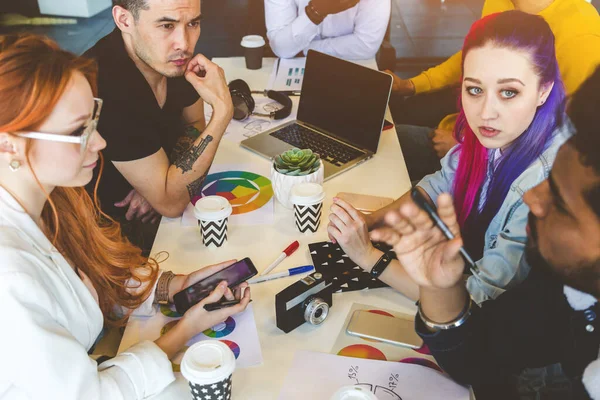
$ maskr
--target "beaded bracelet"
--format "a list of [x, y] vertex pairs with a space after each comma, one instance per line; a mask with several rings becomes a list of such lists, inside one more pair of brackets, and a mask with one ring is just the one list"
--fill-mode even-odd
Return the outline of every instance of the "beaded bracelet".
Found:
[[169, 286], [172, 279], [176, 276], [173, 272], [169, 271], [163, 272], [158, 281], [156, 290], [155, 295], [155, 301], [159, 304], [164, 305], [169, 303]]

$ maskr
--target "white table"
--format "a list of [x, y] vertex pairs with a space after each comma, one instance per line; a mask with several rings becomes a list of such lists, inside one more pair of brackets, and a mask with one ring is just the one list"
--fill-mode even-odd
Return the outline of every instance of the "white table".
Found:
[[[324, 214], [319, 231], [314, 234], [303, 235], [297, 232], [294, 225], [293, 212], [275, 202], [275, 223], [271, 226], [237, 226], [229, 230], [229, 242], [225, 247], [211, 251], [201, 246], [201, 237], [197, 228], [181, 226], [180, 220], [163, 218], [153, 248], [152, 254], [165, 250], [170, 253], [169, 259], [161, 264], [161, 268], [181, 273], [189, 273], [203, 266], [234, 258], [250, 257], [260, 270], [265, 268], [278, 254], [294, 240], [299, 240], [301, 247], [278, 270], [312, 263], [308, 250], [308, 244], [327, 240], [326, 230], [328, 210], [335, 195], [342, 191], [377, 195], [396, 198], [410, 189], [410, 182], [395, 130], [383, 131], [377, 154], [371, 160], [332, 179], [324, 184], [327, 196], [324, 203]], [[357, 302], [413, 314], [415, 310], [413, 302], [389, 288], [373, 289], [365, 291], [335, 294], [329, 318], [319, 328], [305, 324], [288, 334], [284, 334], [276, 327], [274, 298], [277, 293], [299, 278], [289, 277], [252, 286], [253, 308], [264, 360], [263, 365], [239, 370], [234, 373], [233, 399], [268, 400], [277, 398], [283, 381], [291, 364], [295, 351], [302, 349], [328, 353], [331, 349], [353, 302]], [[246, 70], [243, 58], [213, 59], [224, 69], [228, 80], [239, 78], [246, 80], [252, 89], [263, 90], [266, 86], [274, 59], [264, 59], [262, 70]], [[269, 163], [269, 161], [226, 140], [222, 140], [214, 164], [230, 164]], [[143, 327], [146, 320], [131, 318], [124, 335], [119, 351], [123, 351], [138, 341], [138, 333]], [[187, 383], [181, 377], [160, 395], [161, 399], [184, 399], [190, 397]]]

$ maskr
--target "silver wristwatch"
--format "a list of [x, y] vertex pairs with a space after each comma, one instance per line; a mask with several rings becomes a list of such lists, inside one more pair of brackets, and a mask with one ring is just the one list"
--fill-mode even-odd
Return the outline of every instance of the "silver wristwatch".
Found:
[[468, 301], [458, 317], [451, 321], [444, 323], [437, 323], [431, 320], [425, 316], [422, 310], [420, 302], [418, 302], [418, 312], [419, 316], [425, 325], [429, 328], [435, 330], [446, 330], [459, 327], [466, 321], [471, 314], [472, 310], [473, 302], [469, 295]]

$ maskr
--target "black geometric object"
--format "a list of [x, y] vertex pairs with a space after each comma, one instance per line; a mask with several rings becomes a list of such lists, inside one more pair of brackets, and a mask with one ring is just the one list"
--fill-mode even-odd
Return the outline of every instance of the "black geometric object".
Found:
[[[374, 278], [350, 259], [348, 255], [343, 251], [339, 244], [334, 244], [330, 242], [309, 243], [309, 250], [316, 272], [322, 273], [326, 279], [330, 279], [334, 281], [342, 279], [346, 280], [335, 293], [383, 287], [388, 286], [379, 280]], [[380, 243], [373, 243], [375, 247], [383, 251], [391, 251], [387, 245]]]
[[322, 203], [307, 206], [299, 205], [294, 205], [295, 222], [298, 229], [301, 233], [308, 232], [314, 233], [318, 230], [320, 223], [322, 211]]
[[227, 238], [227, 226], [228, 218], [218, 221], [199, 221], [204, 245], [208, 247], [211, 245], [218, 247], [222, 246], [226, 242]]
[[219, 382], [213, 383], [214, 384], [201, 385], [189, 382], [193, 400], [230, 400], [231, 398], [232, 376], [230, 375], [229, 377]]

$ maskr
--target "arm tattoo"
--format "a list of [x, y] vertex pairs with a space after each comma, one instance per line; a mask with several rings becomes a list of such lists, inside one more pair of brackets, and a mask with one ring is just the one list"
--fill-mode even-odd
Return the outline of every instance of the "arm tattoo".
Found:
[[176, 167], [181, 169], [184, 174], [192, 170], [193, 166], [196, 161], [202, 154], [206, 148], [213, 139], [213, 136], [208, 135], [202, 139], [198, 145], [193, 145], [184, 153], [179, 157], [175, 160], [174, 164]]
[[193, 139], [194, 140], [200, 137], [201, 133], [195, 126], [191, 125], [187, 126], [186, 126], [184, 135]]
[[190, 202], [195, 196], [199, 196], [201, 194], [202, 186], [208, 174], [208, 168], [207, 170], [201, 177], [187, 185], [187, 188], [190, 199]]
[[193, 143], [202, 133], [192, 125], [186, 127], [183, 135], [179, 137], [169, 157], [171, 164], [174, 164], [176, 160], [180, 158], [183, 153], [191, 147]]

